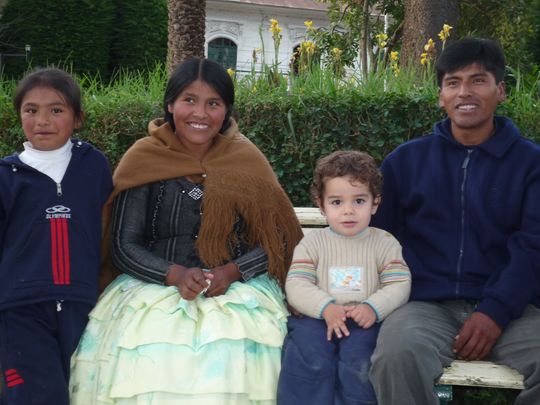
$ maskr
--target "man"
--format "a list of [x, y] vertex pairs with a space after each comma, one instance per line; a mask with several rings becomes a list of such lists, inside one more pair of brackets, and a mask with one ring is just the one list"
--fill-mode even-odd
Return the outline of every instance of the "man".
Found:
[[522, 137], [510, 119], [494, 115], [497, 105], [505, 99], [504, 75], [505, 65], [503, 52], [495, 42], [486, 39], [466, 38], [446, 47], [437, 62], [437, 76], [440, 89], [439, 104], [447, 112], [447, 118], [435, 124], [432, 134], [415, 139], [400, 146], [386, 158], [382, 165], [384, 177], [384, 199], [372, 224], [392, 232], [403, 245], [403, 255], [413, 275], [411, 301], [390, 315], [382, 325], [370, 375], [380, 405], [418, 405], [439, 403], [432, 386], [453, 359], [476, 360], [484, 359], [515, 368], [525, 376], [525, 386], [515, 404], [540, 405], [540, 147]]

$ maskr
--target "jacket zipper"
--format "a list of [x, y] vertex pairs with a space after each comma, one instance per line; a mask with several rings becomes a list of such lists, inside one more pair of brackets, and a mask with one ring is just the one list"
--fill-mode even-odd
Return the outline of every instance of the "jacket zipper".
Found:
[[462, 264], [464, 253], [465, 225], [465, 188], [467, 179], [467, 175], [468, 165], [470, 161], [471, 155], [473, 151], [472, 149], [467, 149], [467, 155], [464, 160], [461, 167], [463, 171], [463, 178], [460, 189], [461, 195], [460, 193], [461, 213], [460, 223], [461, 233], [460, 238], [459, 253], [456, 270], [457, 276], [455, 293], [457, 298], [459, 298], [460, 292], [460, 281], [462, 269]]
[[56, 183], [57, 196], [61, 197], [63, 195], [62, 190], [62, 188], [61, 183]]

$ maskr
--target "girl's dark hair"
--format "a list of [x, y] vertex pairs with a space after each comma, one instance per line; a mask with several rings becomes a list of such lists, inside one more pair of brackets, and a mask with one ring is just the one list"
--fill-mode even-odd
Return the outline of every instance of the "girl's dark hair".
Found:
[[443, 50], [436, 62], [437, 79], [439, 87], [441, 87], [443, 78], [446, 73], [451, 73], [476, 63], [484, 67], [486, 71], [493, 74], [497, 84], [504, 80], [506, 64], [503, 51], [499, 44], [493, 40], [482, 38], [467, 37], [451, 44]]
[[314, 173], [313, 180], [310, 189], [310, 195], [314, 203], [322, 208], [323, 197], [325, 188], [325, 181], [332, 178], [350, 176], [352, 180], [367, 185], [374, 198], [380, 198], [382, 193], [383, 176], [374, 159], [366, 153], [357, 151], [337, 151], [318, 160]]
[[184, 89], [199, 79], [212, 87], [217, 92], [224, 102], [226, 107], [226, 114], [220, 132], [223, 133], [230, 125], [229, 121], [232, 111], [234, 103], [234, 85], [232, 79], [224, 68], [218, 63], [208, 59], [201, 59], [196, 58], [186, 60], [176, 67], [172, 73], [167, 84], [164, 97], [164, 105], [165, 119], [175, 132], [175, 126], [173, 116], [168, 110], [168, 106], [174, 103]]
[[15, 109], [19, 117], [23, 99], [28, 92], [38, 87], [45, 87], [53, 89], [62, 94], [64, 100], [72, 109], [76, 118], [82, 123], [84, 118], [81, 99], [81, 90], [78, 84], [69, 73], [57, 68], [38, 68], [28, 74], [20, 80], [16, 88], [13, 101]]

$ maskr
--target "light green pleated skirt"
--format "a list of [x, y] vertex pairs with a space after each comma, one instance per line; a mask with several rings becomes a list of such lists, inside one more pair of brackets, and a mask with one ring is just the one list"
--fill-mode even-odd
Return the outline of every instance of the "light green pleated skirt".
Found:
[[176, 288], [150, 284], [122, 275], [109, 286], [90, 315], [90, 321], [72, 360], [70, 388], [72, 405], [125, 404], [152, 405], [187, 404], [207, 405], [244, 404], [275, 404], [281, 347], [286, 331], [287, 311], [283, 303], [283, 295], [276, 283], [264, 275], [244, 283], [234, 282], [225, 295], [214, 298], [199, 297], [192, 302], [182, 299]]

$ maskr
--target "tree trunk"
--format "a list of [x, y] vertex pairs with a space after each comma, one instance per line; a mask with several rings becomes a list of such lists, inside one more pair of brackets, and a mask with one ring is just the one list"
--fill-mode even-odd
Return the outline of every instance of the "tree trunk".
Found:
[[435, 41], [437, 52], [441, 51], [441, 44], [438, 35], [444, 24], [448, 24], [455, 28], [451, 33], [455, 35], [459, 11], [458, 0], [406, 0], [403, 33], [403, 39], [401, 53], [401, 63], [407, 66], [420, 66], [420, 57], [424, 50], [424, 46], [430, 37]]
[[370, 14], [369, 1], [365, 0], [363, 2], [363, 23], [361, 41], [361, 52], [362, 67], [363, 77], [367, 80], [369, 69], [368, 51], [369, 37], [369, 33], [370, 29], [369, 24]]
[[168, 54], [167, 63], [168, 71], [171, 72], [174, 67], [186, 59], [194, 57], [204, 58], [205, 32], [206, 0], [168, 0]]

